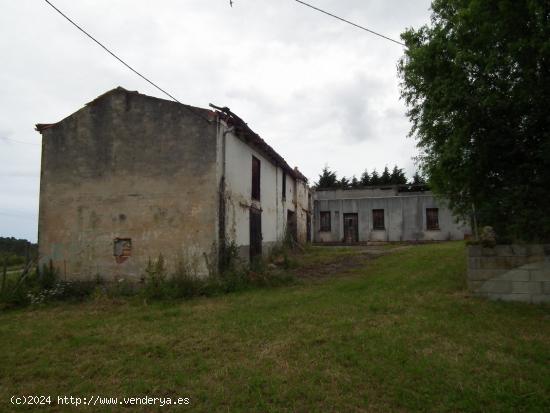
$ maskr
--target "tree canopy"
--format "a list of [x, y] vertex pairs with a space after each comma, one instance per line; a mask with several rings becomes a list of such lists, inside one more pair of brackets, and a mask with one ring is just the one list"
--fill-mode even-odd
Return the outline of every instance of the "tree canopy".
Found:
[[18, 255], [23, 257], [28, 254], [33, 254], [36, 252], [37, 244], [34, 244], [24, 239], [17, 239], [13, 237], [0, 237], [0, 254], [5, 253], [13, 254]]
[[328, 166], [325, 166], [322, 171], [316, 184], [315, 183], [315, 187], [320, 188], [330, 188], [337, 187], [338, 181], [337, 177], [336, 172], [331, 171]]
[[433, 0], [431, 25], [405, 31], [402, 35], [407, 47], [399, 65], [399, 73], [402, 80], [401, 93], [408, 106], [408, 115], [412, 123], [411, 135], [416, 138], [421, 152], [419, 157], [421, 169], [428, 178], [432, 189], [447, 198], [453, 211], [460, 217], [470, 216], [474, 210], [480, 225], [492, 225], [501, 241], [550, 241], [550, 117], [547, 105], [550, 100], [550, 2], [542, 0]]
[[425, 182], [420, 176], [417, 171], [409, 183], [403, 168], [398, 168], [396, 164], [391, 171], [386, 165], [381, 175], [374, 169], [370, 175], [366, 168], [359, 179], [354, 175], [350, 178], [342, 176], [339, 180], [336, 173], [327, 166], [324, 167], [317, 181], [314, 186], [318, 189], [354, 189], [369, 186], [417, 184], [425, 184]]

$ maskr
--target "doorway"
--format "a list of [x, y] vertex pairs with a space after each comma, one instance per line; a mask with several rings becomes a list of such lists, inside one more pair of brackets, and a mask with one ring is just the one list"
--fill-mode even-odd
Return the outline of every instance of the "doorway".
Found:
[[292, 241], [295, 242], [297, 241], [297, 228], [296, 215], [294, 211], [288, 210], [287, 211], [287, 228], [288, 234]]
[[250, 222], [250, 239], [249, 252], [251, 262], [256, 256], [261, 256], [262, 252], [262, 234], [261, 215], [261, 211], [255, 208], [250, 208], [249, 218]]
[[358, 213], [346, 213], [343, 215], [344, 223], [344, 243], [358, 243]]

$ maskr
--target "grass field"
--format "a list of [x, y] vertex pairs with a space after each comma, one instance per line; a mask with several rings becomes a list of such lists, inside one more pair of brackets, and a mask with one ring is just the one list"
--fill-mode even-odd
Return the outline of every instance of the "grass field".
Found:
[[[550, 411], [550, 307], [486, 301], [469, 297], [465, 284], [465, 248], [461, 242], [409, 247], [347, 267], [360, 248], [311, 248], [299, 260], [296, 274], [306, 267], [308, 276], [295, 285], [178, 302], [147, 304], [136, 301], [117, 301], [101, 298], [80, 304], [60, 304], [41, 308], [9, 311], [0, 314], [0, 411], [15, 410], [9, 403], [11, 395], [146, 396], [191, 397], [189, 407], [72, 408], [42, 406], [28, 411], [205, 411], [257, 412], [468, 411]], [[312, 273], [336, 261], [334, 277], [314, 278]]]

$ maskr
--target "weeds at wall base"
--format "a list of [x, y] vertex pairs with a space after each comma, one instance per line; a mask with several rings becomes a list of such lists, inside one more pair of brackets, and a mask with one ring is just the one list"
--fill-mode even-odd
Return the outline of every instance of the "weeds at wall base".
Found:
[[144, 286], [140, 293], [145, 300], [180, 299], [186, 299], [199, 296], [213, 296], [256, 288], [272, 287], [291, 283], [295, 278], [287, 274], [283, 275], [268, 271], [267, 264], [263, 259], [253, 260], [248, 268], [239, 262], [236, 248], [230, 248], [233, 252], [231, 257], [226, 261], [224, 271], [212, 274], [204, 278], [197, 275], [196, 266], [186, 261], [179, 263], [174, 273], [167, 275], [161, 255], [156, 261], [150, 263], [144, 282]]
[[155, 260], [150, 260], [139, 283], [124, 279], [107, 282], [99, 276], [87, 280], [65, 281], [59, 279], [59, 274], [51, 263], [33, 271], [29, 276], [22, 280], [18, 279], [7, 280], [0, 292], [0, 310], [29, 306], [40, 306], [55, 302], [79, 302], [89, 300], [98, 300], [124, 298], [138, 298], [147, 302], [167, 300], [179, 300], [202, 296], [214, 296], [258, 288], [266, 288], [287, 285], [295, 281], [294, 277], [284, 271], [294, 266], [286, 250], [276, 251], [277, 255], [271, 255], [269, 259], [277, 261], [277, 265], [268, 263], [265, 259], [254, 260], [248, 267], [239, 261], [236, 247], [230, 247], [227, 261], [223, 272], [212, 273], [205, 277], [199, 277], [197, 261], [181, 258], [173, 272], [168, 271], [162, 254]]
[[38, 306], [55, 301], [81, 301], [88, 298], [93, 292], [97, 288], [98, 280], [83, 281], [63, 281], [59, 279], [59, 274], [50, 261], [49, 265], [44, 265], [40, 270], [37, 266], [33, 271], [24, 272], [18, 276], [5, 279], [0, 290], [0, 309], [7, 309], [27, 306], [29, 305]]

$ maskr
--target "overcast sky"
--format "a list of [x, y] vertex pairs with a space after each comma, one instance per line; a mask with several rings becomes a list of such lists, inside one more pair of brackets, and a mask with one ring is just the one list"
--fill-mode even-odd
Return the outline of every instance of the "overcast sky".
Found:
[[[406, 137], [410, 127], [403, 102], [399, 98], [399, 81], [396, 71], [397, 61], [403, 53], [402, 47], [307, 8], [292, 0], [235, 0], [232, 9], [228, 0], [167, 0], [154, 2], [142, 0], [51, 0], [54, 4], [130, 63], [185, 103], [205, 108], [210, 103], [230, 107], [283, 156], [291, 166], [297, 166], [313, 183], [326, 163], [343, 176], [360, 175], [365, 168], [382, 170], [386, 164], [403, 166], [410, 177], [414, 171], [415, 141]], [[97, 96], [117, 86], [159, 97], [164, 96], [128, 70], [78, 31], [41, 0], [2, 1], [0, 50], [0, 236], [13, 236], [36, 241], [37, 231], [41, 136], [34, 129], [34, 124], [57, 122]], [[421, 26], [429, 21], [429, 0], [309, 0], [312, 4], [396, 39], [405, 28]]]

